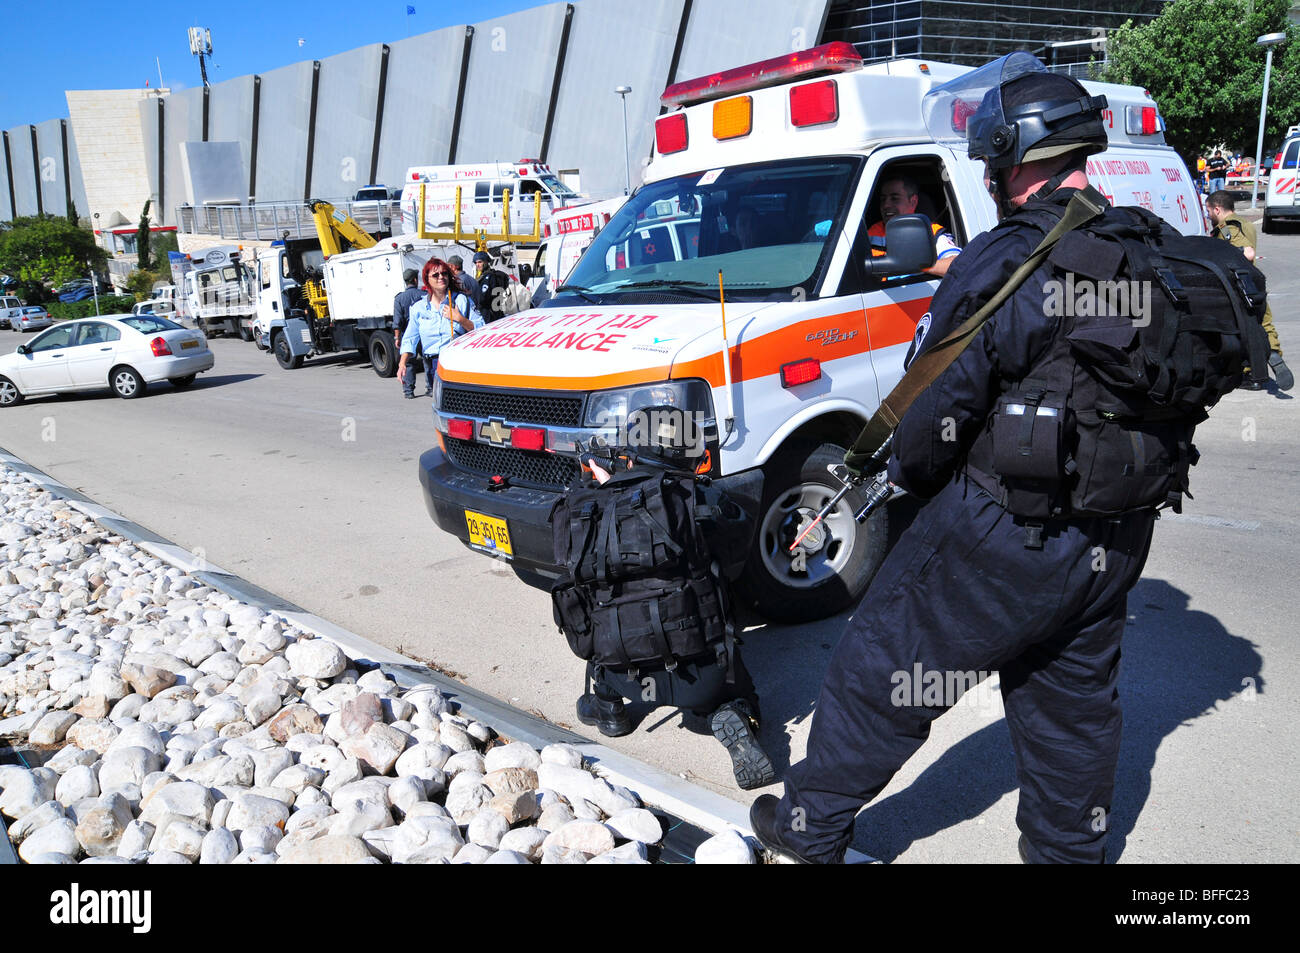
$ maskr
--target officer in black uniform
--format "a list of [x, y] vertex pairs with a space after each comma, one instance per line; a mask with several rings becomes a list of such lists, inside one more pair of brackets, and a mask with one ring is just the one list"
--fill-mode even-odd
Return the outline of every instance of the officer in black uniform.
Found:
[[[925, 741], [932, 721], [958, 700], [948, 696], [898, 699], [899, 674], [936, 673], [947, 685], [998, 670], [1019, 783], [1020, 855], [1026, 862], [1102, 862], [1121, 731], [1117, 681], [1127, 594], [1142, 573], [1153, 531], [1153, 509], [1109, 518], [1045, 519], [1040, 532], [1001, 506], [966, 460], [1001, 395], [1026, 376], [1060, 332], [1060, 318], [1044, 314], [1048, 266], [1043, 265], [986, 322], [977, 337], [913, 404], [895, 432], [889, 479], [928, 502], [884, 562], [836, 649], [821, 690], [804, 760], [788, 770], [783, 799], [763, 795], [751, 808], [752, 829], [767, 847], [806, 862], [840, 862], [851, 839], [855, 817]], [[976, 238], [957, 259], [933, 299], [930, 326], [913, 345], [913, 352], [941, 340], [1000, 288], [1043, 238], [1040, 230], [1017, 222], [1016, 210], [1028, 202], [1062, 210], [1075, 191], [1086, 186], [1085, 159], [1106, 147], [1101, 97], [1090, 97], [1075, 80], [1045, 72], [1035, 58], [1021, 52], [988, 65], [999, 70], [980, 103], [966, 128], [970, 158], [985, 161], [987, 185], [1003, 223]]]

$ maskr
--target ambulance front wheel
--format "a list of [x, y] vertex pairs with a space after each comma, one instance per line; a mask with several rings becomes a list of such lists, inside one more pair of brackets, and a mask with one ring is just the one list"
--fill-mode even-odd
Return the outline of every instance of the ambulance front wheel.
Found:
[[753, 547], [738, 587], [764, 616], [776, 622], [803, 622], [824, 618], [857, 604], [886, 553], [888, 530], [886, 509], [880, 508], [865, 524], [858, 524], [852, 516], [864, 502], [859, 492], [847, 494], [825, 520], [810, 531], [793, 552], [789, 547], [841, 487], [826, 467], [843, 462], [845, 449], [836, 445], [807, 443], [787, 448], [765, 466], [764, 492]]

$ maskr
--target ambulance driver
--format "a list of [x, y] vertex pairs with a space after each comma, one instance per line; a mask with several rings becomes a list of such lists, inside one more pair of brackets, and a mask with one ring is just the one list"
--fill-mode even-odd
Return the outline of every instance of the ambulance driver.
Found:
[[[881, 182], [879, 196], [881, 220], [870, 227], [868, 234], [873, 257], [886, 254], [886, 223], [897, 215], [916, 213], [919, 199], [919, 186], [915, 180], [907, 176], [900, 175], [887, 178]], [[925, 272], [942, 278], [960, 251], [954, 237], [938, 223], [932, 224], [935, 238], [936, 262]]]

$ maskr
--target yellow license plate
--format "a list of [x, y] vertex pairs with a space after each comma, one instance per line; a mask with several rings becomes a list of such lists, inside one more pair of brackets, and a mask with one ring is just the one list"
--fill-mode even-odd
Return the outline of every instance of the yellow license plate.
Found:
[[512, 557], [513, 549], [506, 522], [506, 520], [466, 510], [465, 514], [471, 545], [486, 552]]
[[181, 347], [183, 349], [195, 348], [199, 347], [199, 342], [192, 340], [189, 340], [182, 342]]

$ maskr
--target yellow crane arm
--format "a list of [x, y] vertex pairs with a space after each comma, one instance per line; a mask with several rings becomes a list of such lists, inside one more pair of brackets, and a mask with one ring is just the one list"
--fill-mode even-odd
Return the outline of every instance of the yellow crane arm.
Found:
[[326, 258], [345, 250], [341, 242], [346, 241], [353, 248], [368, 248], [376, 245], [376, 240], [368, 233], [350, 216], [336, 209], [331, 203], [320, 200], [313, 200], [308, 203], [311, 208], [322, 251]]

